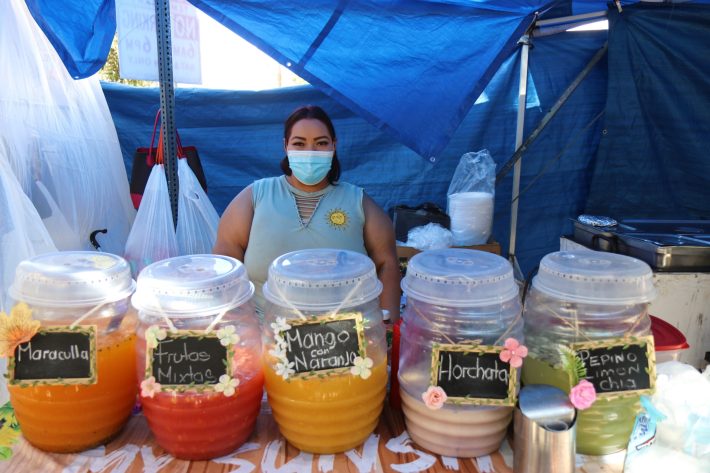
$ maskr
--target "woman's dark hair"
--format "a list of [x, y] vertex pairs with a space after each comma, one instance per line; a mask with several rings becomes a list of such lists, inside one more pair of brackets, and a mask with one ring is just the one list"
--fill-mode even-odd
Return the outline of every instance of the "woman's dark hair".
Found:
[[[284, 124], [284, 140], [287, 143], [295, 123], [303, 119], [315, 119], [323, 123], [329, 131], [332, 141], [336, 142], [336, 136], [334, 127], [330, 118], [327, 114], [321, 107], [313, 105], [306, 105], [295, 110], [286, 120]], [[327, 175], [328, 180], [330, 184], [334, 184], [340, 179], [340, 166], [336, 151], [333, 156], [331, 168]], [[280, 166], [285, 175], [290, 176], [292, 173], [287, 156], [281, 160]]]

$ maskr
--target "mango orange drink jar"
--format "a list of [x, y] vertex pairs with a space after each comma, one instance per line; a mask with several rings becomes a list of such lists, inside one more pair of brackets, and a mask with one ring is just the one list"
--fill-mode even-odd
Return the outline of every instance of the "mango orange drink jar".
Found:
[[521, 307], [511, 265], [503, 257], [470, 249], [449, 249], [423, 251], [411, 258], [401, 286], [407, 298], [402, 317], [398, 379], [405, 422], [410, 436], [418, 445], [440, 455], [459, 457], [481, 456], [497, 451], [506, 434], [517, 395], [518, 370], [510, 370], [515, 361], [500, 359], [504, 346], [523, 345]]
[[261, 364], [261, 333], [251, 298], [255, 289], [248, 279], [245, 267], [237, 259], [216, 255], [193, 255], [172, 258], [151, 264], [140, 273], [132, 303], [140, 311], [136, 355], [143, 412], [158, 444], [175, 457], [190, 460], [205, 460], [226, 455], [240, 447], [254, 431], [263, 395], [263, 376]]
[[[43, 450], [54, 452], [78, 452], [106, 443], [119, 433], [128, 419], [136, 399], [134, 352], [136, 318], [128, 302], [134, 286], [127, 262], [121, 257], [105, 253], [73, 251], [43, 254], [18, 264], [14, 281], [9, 291], [11, 296], [17, 303], [11, 310], [9, 323], [17, 329], [16, 334], [39, 324], [39, 332], [28, 342], [17, 347], [9, 366], [17, 376], [8, 385], [12, 405], [24, 436], [31, 444]], [[67, 343], [65, 338], [45, 332], [52, 331], [94, 333], [92, 342], [88, 335], [79, 342]], [[71, 370], [76, 369], [84, 374], [71, 375]]]
[[387, 380], [387, 366], [385, 330], [377, 298], [383, 288], [376, 275], [374, 263], [367, 257], [351, 251], [331, 249], [312, 249], [293, 252], [281, 256], [272, 263], [263, 290], [267, 302], [263, 329], [265, 386], [274, 417], [281, 432], [292, 445], [304, 451], [316, 453], [333, 453], [345, 451], [363, 443], [376, 427], [383, 406]]
[[[628, 256], [594, 251], [554, 252], [543, 257], [525, 302], [524, 314], [526, 339], [530, 352], [522, 371], [522, 381], [527, 384], [551, 384], [569, 393], [581, 380], [574, 380], [567, 362], [571, 349], [596, 346], [602, 349], [601, 356], [584, 350], [578, 352], [580, 361], [586, 358], [588, 381], [595, 385], [596, 400], [578, 413], [576, 439], [576, 452], [589, 455], [604, 455], [623, 450], [627, 447], [637, 414], [640, 409], [640, 394], [649, 394], [652, 389], [643, 389], [636, 376], [628, 376], [632, 371], [641, 375], [645, 370], [633, 350], [636, 342], [642, 342], [651, 336], [651, 322], [648, 312], [649, 302], [655, 298], [652, 271], [646, 263]], [[655, 383], [655, 361], [645, 378], [647, 382]]]

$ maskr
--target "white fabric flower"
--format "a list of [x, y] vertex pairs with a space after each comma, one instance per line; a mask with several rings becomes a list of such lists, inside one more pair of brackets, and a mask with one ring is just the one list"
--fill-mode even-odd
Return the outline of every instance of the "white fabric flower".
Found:
[[269, 350], [269, 354], [275, 358], [281, 360], [286, 360], [287, 356], [284, 347], [279, 346], [275, 346], [273, 349]]
[[239, 379], [231, 377], [225, 374], [220, 376], [219, 383], [215, 385], [215, 391], [222, 392], [224, 396], [229, 397], [235, 394], [237, 386], [239, 385]]
[[359, 376], [363, 379], [369, 378], [371, 374], [371, 369], [373, 365], [373, 362], [371, 358], [367, 357], [363, 359], [362, 357], [358, 356], [353, 360], [354, 364], [350, 369], [350, 373], [355, 376]]
[[276, 322], [270, 324], [271, 327], [275, 335], [281, 334], [280, 333], [288, 330], [292, 327], [287, 323], [285, 318], [281, 317], [277, 317]]
[[156, 325], [152, 325], [146, 329], [145, 334], [145, 338], [147, 347], [153, 349], [158, 346], [158, 341], [165, 339], [167, 335], [167, 331], [161, 328]]
[[221, 345], [226, 347], [230, 345], [235, 345], [239, 343], [240, 337], [234, 332], [236, 331], [235, 326], [229, 325], [222, 328], [217, 331], [217, 336], [220, 340]]
[[288, 379], [291, 375], [295, 373], [294, 366], [294, 362], [289, 362], [285, 359], [283, 362], [277, 363], [275, 367], [277, 375], [281, 376], [284, 380]]
[[151, 376], [148, 378], [143, 380], [140, 385], [141, 389], [141, 395], [144, 397], [148, 397], [153, 398], [156, 393], [160, 393], [162, 389], [161, 384], [156, 382], [155, 376]]

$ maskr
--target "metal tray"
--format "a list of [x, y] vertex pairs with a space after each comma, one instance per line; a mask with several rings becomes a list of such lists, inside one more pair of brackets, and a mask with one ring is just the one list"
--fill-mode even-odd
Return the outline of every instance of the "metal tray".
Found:
[[688, 271], [701, 272], [710, 271], [710, 243], [696, 238], [679, 235], [657, 234], [640, 234], [633, 234], [619, 235], [618, 237], [623, 243], [624, 254], [635, 257], [644, 261], [657, 271]]
[[671, 220], [625, 219], [614, 226], [604, 227], [595, 227], [574, 221], [574, 241], [595, 250], [619, 253], [635, 257], [644, 261], [657, 271], [690, 271], [701, 272], [710, 271], [710, 220]]

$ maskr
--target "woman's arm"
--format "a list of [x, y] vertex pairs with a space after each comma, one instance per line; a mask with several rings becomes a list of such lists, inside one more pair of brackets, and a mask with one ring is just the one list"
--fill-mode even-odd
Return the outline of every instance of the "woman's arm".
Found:
[[383, 285], [383, 291], [380, 297], [380, 306], [389, 311], [392, 323], [399, 319], [400, 298], [401, 300], [400, 283], [401, 274], [396, 254], [395, 237], [394, 228], [391, 220], [386, 214], [368, 195], [363, 194], [363, 208], [365, 217], [364, 234], [364, 243], [369, 256], [375, 264], [378, 276]]
[[224, 212], [219, 223], [216, 242], [212, 253], [230, 256], [238, 259], [243, 262], [245, 253], [248, 243], [254, 212], [252, 200], [252, 187], [250, 185], [239, 193], [232, 201]]

